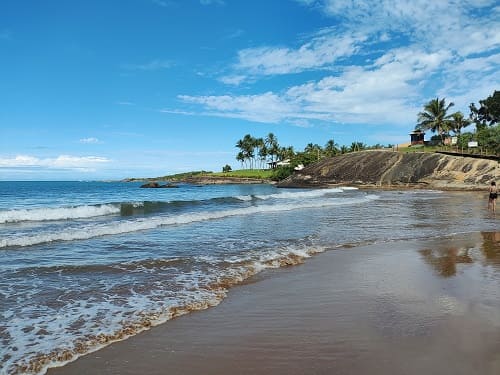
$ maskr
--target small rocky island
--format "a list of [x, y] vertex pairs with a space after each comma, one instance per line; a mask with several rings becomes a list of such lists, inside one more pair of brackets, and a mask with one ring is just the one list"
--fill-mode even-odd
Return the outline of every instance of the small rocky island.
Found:
[[178, 188], [178, 186], [170, 183], [168, 183], [161, 185], [157, 182], [148, 182], [148, 183], [141, 185], [140, 188]]

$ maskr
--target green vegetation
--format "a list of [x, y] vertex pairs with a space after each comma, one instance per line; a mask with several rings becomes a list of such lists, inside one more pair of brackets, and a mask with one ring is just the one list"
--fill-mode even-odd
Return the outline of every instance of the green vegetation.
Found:
[[430, 130], [439, 134], [443, 144], [445, 134], [450, 129], [450, 118], [453, 116], [447, 114], [448, 109], [455, 104], [450, 102], [447, 106], [445, 99], [436, 98], [427, 103], [424, 107], [424, 110], [418, 114], [418, 122], [415, 129], [426, 131], [424, 130]]
[[[433, 132], [437, 132], [440, 138], [440, 144], [444, 146], [444, 139], [450, 137], [452, 133], [457, 139], [456, 149], [465, 150], [472, 153], [477, 152], [500, 155], [500, 91], [495, 91], [492, 95], [485, 99], [479, 101], [479, 108], [473, 103], [469, 104], [470, 112], [469, 119], [465, 118], [461, 112], [456, 112], [451, 114], [447, 114], [448, 109], [453, 106], [453, 102], [446, 105], [445, 99], [441, 99], [437, 98], [432, 100], [424, 106], [424, 111], [419, 113], [416, 129], [425, 130], [429, 130]], [[470, 132], [462, 133], [462, 129], [474, 123], [476, 127], [475, 132]], [[472, 141], [478, 141], [479, 151], [468, 148], [468, 143]], [[425, 151], [432, 151], [426, 145]]]
[[[235, 143], [239, 151], [236, 156], [236, 160], [241, 163], [241, 169], [233, 171], [231, 166], [227, 164], [222, 168], [222, 172], [216, 173], [205, 171], [197, 171], [160, 177], [147, 180], [161, 180], [178, 181], [193, 177], [201, 177], [208, 176], [224, 178], [249, 178], [271, 180], [281, 180], [294, 173], [295, 168], [301, 168], [316, 162], [324, 158], [346, 153], [372, 149], [390, 149], [402, 152], [431, 152], [442, 150], [444, 144], [444, 140], [452, 135], [457, 137], [457, 144], [452, 147], [447, 145], [447, 150], [462, 150], [475, 151], [468, 148], [468, 142], [477, 141], [480, 148], [479, 152], [500, 155], [500, 91], [496, 91], [486, 99], [479, 101], [479, 106], [471, 103], [469, 119], [465, 117], [461, 112], [447, 113], [454, 103], [446, 103], [446, 99], [433, 99], [424, 105], [423, 111], [418, 114], [416, 129], [428, 130], [438, 135], [431, 137], [430, 144], [396, 148], [390, 144], [386, 146], [379, 144], [369, 146], [361, 142], [352, 142], [350, 146], [345, 145], [339, 146], [333, 139], [327, 140], [324, 147], [317, 144], [310, 143], [301, 151], [297, 151], [291, 146], [280, 146], [277, 138], [272, 132], [262, 138], [257, 138], [247, 134]], [[473, 132], [462, 133], [462, 129], [474, 123], [477, 129]], [[143, 179], [127, 179], [131, 181]]]
[[245, 169], [241, 170], [237, 170], [226, 172], [214, 173], [210, 173], [210, 176], [217, 177], [224, 177], [243, 178], [266, 179], [271, 179], [273, 174], [273, 170], [253, 169]]
[[[249, 134], [247, 134], [241, 139], [236, 142], [236, 146], [239, 150], [235, 160], [240, 161], [242, 170], [267, 170], [271, 173], [270, 177], [265, 177], [275, 180], [281, 180], [287, 177], [293, 173], [295, 167], [304, 167], [325, 158], [349, 152], [360, 151], [368, 149], [379, 149], [385, 147], [379, 144], [372, 146], [368, 146], [361, 142], [354, 142], [349, 146], [340, 146], [332, 139], [328, 140], [324, 147], [317, 144], [310, 143], [305, 147], [303, 151], [295, 151], [292, 146], [283, 147], [279, 145], [278, 139], [273, 133], [269, 133], [265, 138], [257, 138]], [[386, 146], [391, 148], [391, 145]]]
[[493, 94], [487, 98], [479, 101], [480, 106], [478, 109], [475, 104], [471, 103], [469, 107], [471, 112], [470, 116], [472, 121], [476, 124], [477, 129], [479, 130], [487, 126], [492, 126], [500, 123], [500, 91], [495, 90]]

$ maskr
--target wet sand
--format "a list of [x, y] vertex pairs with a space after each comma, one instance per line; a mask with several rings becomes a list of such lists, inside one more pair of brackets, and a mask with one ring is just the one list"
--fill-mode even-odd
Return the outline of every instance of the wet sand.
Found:
[[50, 374], [339, 374], [500, 374], [500, 232], [494, 233], [477, 233], [437, 239], [385, 243], [360, 247], [332, 250], [309, 259], [303, 265], [264, 272], [245, 285], [231, 289], [227, 298], [217, 307], [178, 318], [143, 333], [90, 354], [60, 368], [48, 370]]

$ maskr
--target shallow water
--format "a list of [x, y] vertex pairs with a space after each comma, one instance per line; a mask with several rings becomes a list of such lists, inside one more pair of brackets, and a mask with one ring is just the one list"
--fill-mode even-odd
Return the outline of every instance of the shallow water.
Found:
[[341, 246], [415, 238], [439, 237], [448, 234], [498, 230], [498, 219], [486, 211], [483, 194], [428, 191], [370, 191], [345, 188], [314, 190], [279, 189], [269, 185], [242, 185], [204, 186], [182, 185], [177, 189], [139, 189], [136, 183], [62, 182], [13, 183], [0, 182], [0, 317], [0, 351], [1, 373], [43, 373], [48, 366], [67, 361], [182, 314], [216, 305], [225, 297], [228, 288], [265, 269], [300, 263], [313, 254]]

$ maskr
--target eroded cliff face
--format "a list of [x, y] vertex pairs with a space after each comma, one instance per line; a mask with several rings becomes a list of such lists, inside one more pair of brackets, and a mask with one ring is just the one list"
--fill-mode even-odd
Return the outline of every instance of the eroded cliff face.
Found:
[[326, 186], [336, 184], [344, 184], [389, 187], [403, 186], [467, 190], [484, 189], [486, 184], [493, 180], [497, 179], [500, 170], [497, 161], [445, 155], [430, 153], [403, 153], [388, 151], [363, 151], [336, 156], [332, 158], [324, 159], [296, 173], [280, 183], [279, 187], [301, 187]]

